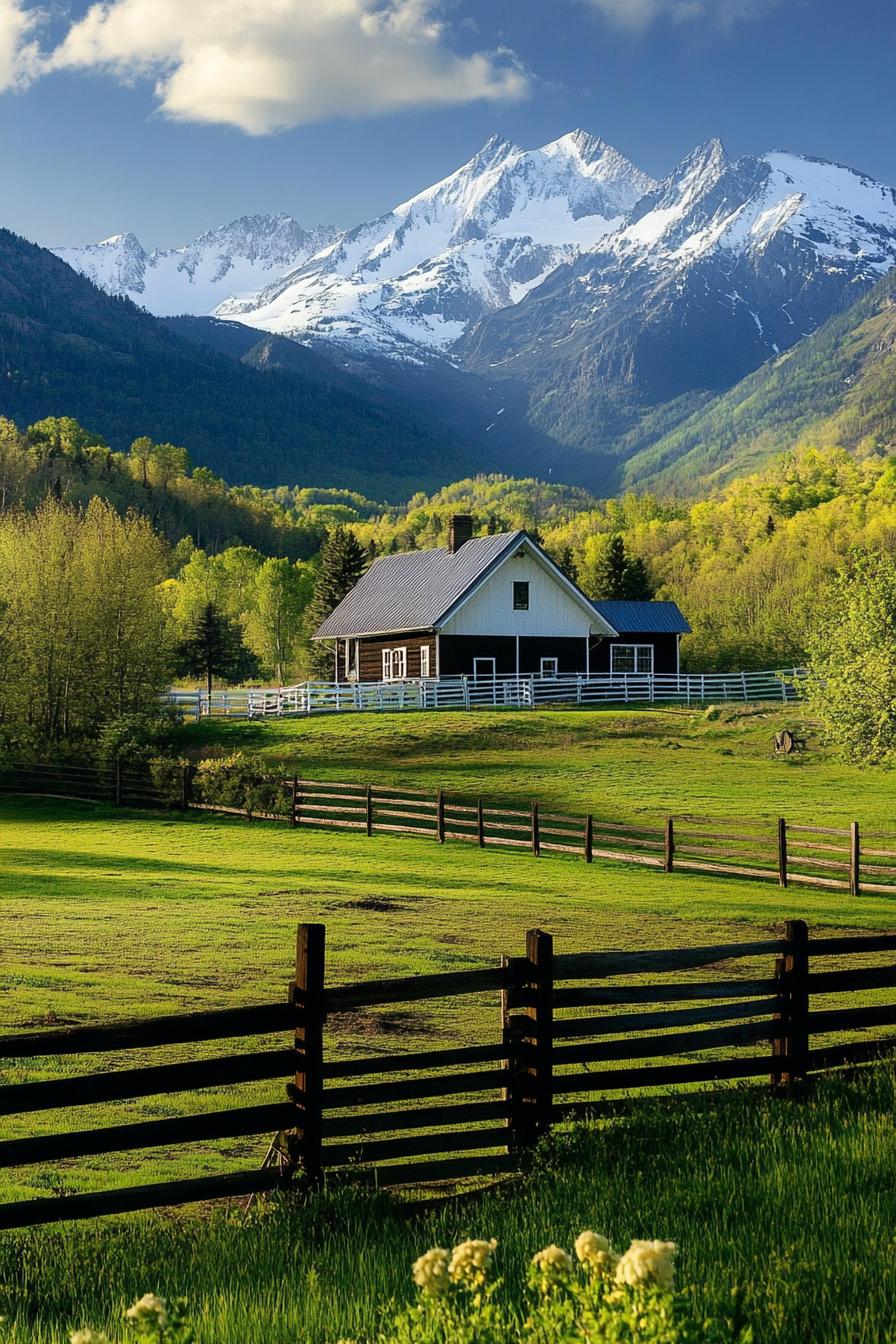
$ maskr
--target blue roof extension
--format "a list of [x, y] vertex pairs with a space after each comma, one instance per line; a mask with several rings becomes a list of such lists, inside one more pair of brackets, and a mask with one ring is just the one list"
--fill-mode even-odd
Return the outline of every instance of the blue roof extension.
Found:
[[669, 601], [648, 601], [611, 600], [593, 602], [600, 615], [622, 635], [633, 633], [656, 634], [688, 634], [692, 629], [675, 602]]

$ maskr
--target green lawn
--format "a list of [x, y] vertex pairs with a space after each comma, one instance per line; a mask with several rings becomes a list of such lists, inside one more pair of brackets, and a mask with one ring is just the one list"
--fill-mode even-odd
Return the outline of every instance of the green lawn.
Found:
[[[892, 899], [702, 877], [448, 844], [413, 838], [310, 831], [235, 819], [140, 813], [84, 804], [0, 799], [0, 1031], [14, 1033], [57, 1022], [84, 1022], [277, 1000], [287, 994], [297, 922], [320, 919], [327, 924], [329, 981], [463, 968], [521, 952], [527, 927], [550, 929], [560, 951], [677, 946], [765, 937], [794, 915], [831, 930], [888, 929], [896, 926]], [[843, 823], [856, 816], [868, 827], [890, 828], [896, 775], [844, 767], [816, 745], [801, 761], [774, 760], [770, 740], [781, 712], [723, 711], [723, 721], [685, 712], [501, 713], [345, 717], [261, 724], [213, 723], [182, 730], [190, 751], [250, 748], [320, 778], [368, 779], [522, 800], [631, 820], [670, 811]], [[53, 1342], [85, 1317], [74, 1313], [74, 1281], [81, 1300], [101, 1303], [100, 1323], [128, 1295], [163, 1286], [201, 1299], [202, 1344], [329, 1340], [371, 1328], [372, 1296], [404, 1291], [406, 1265], [431, 1231], [385, 1220], [392, 1230], [381, 1246], [358, 1211], [337, 1215], [329, 1205], [298, 1220], [263, 1220], [251, 1233], [222, 1215], [207, 1224], [183, 1213], [0, 1238], [0, 1289], [26, 1296], [0, 1305], [0, 1315], [34, 1312], [50, 1325], [12, 1338]], [[713, 1166], [697, 1115], [668, 1182], [647, 1163], [623, 1215], [606, 1206], [613, 1150], [599, 1146], [593, 1177], [568, 1180], [569, 1204], [529, 1194], [456, 1217], [450, 1235], [469, 1229], [508, 1237], [521, 1209], [517, 1248], [564, 1235], [569, 1221], [593, 1208], [616, 1235], [682, 1236], [700, 1276], [709, 1247], [697, 1244], [707, 1223], [723, 1260], [728, 1155]], [[2, 1199], [256, 1166], [264, 1155], [265, 1138], [11, 1170], [0, 1178]], [[329, 1041], [349, 1053], [495, 1038], [497, 1006], [491, 996], [355, 1015], [330, 1023]], [[3, 1120], [2, 1138], [281, 1099], [277, 1082]], [[124, 1055], [0, 1061], [0, 1081], [13, 1082], [135, 1065]], [[343, 1227], [359, 1238], [372, 1278], [365, 1288], [339, 1280], [339, 1311], [334, 1312], [328, 1257], [346, 1254]], [[768, 1179], [749, 1178], [750, 1200], [736, 1206], [744, 1231], [770, 1220], [783, 1176], [770, 1165]], [[850, 1246], [864, 1231], [848, 1186], [841, 1193], [838, 1227]], [[824, 1172], [820, 1137], [811, 1197], [822, 1199], [846, 1155]], [[65, 1282], [51, 1294], [38, 1247], [68, 1267]], [[865, 1323], [820, 1341], [885, 1339]], [[658, 1153], [649, 1129], [627, 1131], [635, 1153]], [[252, 1256], [253, 1294], [239, 1291], [239, 1266]], [[872, 1211], [875, 1236], [891, 1215], [882, 1193]], [[877, 1112], [866, 1120], [875, 1153], [884, 1149]], [[757, 1338], [799, 1344], [791, 1324]], [[734, 1270], [734, 1258], [710, 1275], [714, 1292]], [[776, 1254], [787, 1260], [790, 1223], [776, 1235]], [[157, 1061], [189, 1057], [185, 1048], [155, 1051]], [[687, 1188], [688, 1218], [674, 1213]], [[795, 1146], [780, 1160], [797, 1170]], [[855, 1116], [855, 1153], [865, 1151]], [[798, 1115], [785, 1140], [797, 1144]], [[748, 1173], [754, 1157], [736, 1157]]]
[[[552, 1242], [568, 1246], [585, 1227], [606, 1233], [620, 1250], [634, 1237], [669, 1238], [680, 1244], [677, 1275], [701, 1312], [724, 1315], [735, 1283], [743, 1286], [757, 1344], [891, 1344], [896, 1310], [893, 1239], [896, 1228], [893, 1133], [896, 1081], [889, 1068], [853, 1080], [821, 1081], [811, 1102], [732, 1093], [713, 1105], [691, 1101], [666, 1109], [648, 1106], [631, 1118], [561, 1137], [532, 1177], [505, 1191], [409, 1214], [381, 1199], [344, 1192], [313, 1198], [303, 1207], [216, 1212], [208, 1218], [157, 1215], [0, 1236], [0, 1311], [12, 1322], [6, 1339], [17, 1344], [64, 1344], [71, 1330], [89, 1324], [107, 1331], [114, 1344], [134, 1335], [123, 1327], [122, 1311], [146, 1290], [188, 1299], [199, 1344], [329, 1344], [376, 1339], [382, 1306], [411, 1299], [410, 1264], [430, 1245], [449, 1246], [468, 1236], [497, 1237], [496, 1270], [517, 1286], [534, 1251]], [[511, 1291], [510, 1302], [523, 1317], [526, 1298]]]
[[[786, 817], [806, 823], [843, 824], [856, 818], [866, 826], [896, 830], [896, 772], [868, 770], [838, 762], [794, 706], [719, 706], [706, 713], [683, 708], [581, 711], [550, 710], [338, 715], [253, 722], [209, 720], [182, 728], [183, 748], [193, 754], [238, 750], [254, 751], [310, 778], [354, 780], [448, 789], [458, 794], [499, 796], [625, 820], [691, 812], [723, 817]], [[774, 758], [773, 732], [786, 725], [808, 735], [810, 749], [804, 756]]]

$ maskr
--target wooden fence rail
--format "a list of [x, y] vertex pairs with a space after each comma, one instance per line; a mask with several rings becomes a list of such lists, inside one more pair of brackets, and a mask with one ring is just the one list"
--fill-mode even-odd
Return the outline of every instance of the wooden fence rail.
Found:
[[633, 823], [556, 811], [535, 800], [524, 808], [487, 800], [455, 798], [442, 788], [426, 791], [367, 783], [274, 778], [266, 782], [278, 801], [274, 811], [205, 801], [190, 767], [184, 767], [175, 789], [160, 790], [147, 772], [135, 768], [29, 764], [12, 766], [0, 772], [0, 793], [76, 799], [145, 808], [175, 807], [313, 828], [355, 831], [368, 835], [402, 834], [491, 848], [515, 848], [537, 856], [556, 854], [634, 864], [666, 873], [681, 871], [840, 890], [856, 898], [861, 892], [896, 896], [896, 833], [862, 832], [857, 820], [839, 828], [775, 820], [709, 818], [686, 814]]
[[[580, 1116], [613, 1116], [640, 1103], [632, 1092], [766, 1079], [778, 1090], [803, 1083], [814, 1072], [878, 1059], [896, 1045], [896, 934], [811, 939], [805, 923], [788, 921], [782, 938], [682, 949], [555, 954], [551, 935], [531, 929], [522, 956], [502, 956], [499, 966], [328, 986], [325, 975], [325, 929], [317, 923], [298, 928], [294, 976], [285, 1002], [17, 1034], [0, 1038], [0, 1058], [19, 1060], [123, 1050], [139, 1053], [139, 1067], [0, 1086], [0, 1115], [63, 1111], [64, 1132], [0, 1138], [0, 1168], [271, 1134], [277, 1165], [137, 1187], [0, 1204], [0, 1229], [267, 1191], [322, 1180], [361, 1179], [387, 1188], [517, 1172], [524, 1154], [556, 1123]], [[340, 1058], [337, 1042], [338, 1013], [498, 992], [501, 1011], [492, 1040], [437, 1048], [397, 1050]], [[260, 1080], [281, 1080], [281, 1099], [196, 1114], [71, 1130], [71, 1107]], [[144, 1052], [160, 1046], [228, 1041], [278, 1034], [274, 1047], [147, 1065]], [[884, 965], [868, 965], [868, 956], [884, 957]]]

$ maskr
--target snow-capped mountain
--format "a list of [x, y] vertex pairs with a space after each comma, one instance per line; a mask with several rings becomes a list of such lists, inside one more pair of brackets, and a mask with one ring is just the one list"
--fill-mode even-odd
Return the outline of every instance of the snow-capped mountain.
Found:
[[619, 227], [634, 205], [656, 185], [613, 148], [579, 130], [537, 149], [528, 151], [495, 136], [461, 169], [381, 217], [347, 232], [293, 273], [269, 286], [257, 302], [230, 301], [219, 306], [216, 314], [303, 340], [321, 339], [389, 355], [445, 349], [482, 315], [518, 302], [558, 266], [590, 248]]
[[305, 230], [288, 214], [247, 216], [205, 233], [188, 245], [168, 250], [146, 251], [133, 232], [116, 235], [91, 246], [54, 248], [58, 256], [110, 294], [126, 295], [156, 315], [209, 314], [225, 300], [246, 302], [279, 277], [298, 267], [339, 233], [327, 225]]
[[488, 316], [458, 342], [454, 352], [473, 371], [522, 380], [530, 389], [538, 425], [555, 436], [590, 451], [604, 451], [629, 430], [643, 409], [698, 391], [726, 388], [845, 308], [896, 262], [896, 194], [893, 189], [842, 165], [780, 152], [731, 160], [717, 139], [693, 151], [665, 181], [644, 196], [621, 226], [569, 266], [562, 266], [514, 308]]

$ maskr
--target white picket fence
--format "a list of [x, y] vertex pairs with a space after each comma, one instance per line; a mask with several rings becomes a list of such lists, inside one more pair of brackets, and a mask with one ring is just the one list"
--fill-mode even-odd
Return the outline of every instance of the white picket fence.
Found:
[[801, 698], [802, 668], [773, 671], [694, 674], [609, 674], [589, 675], [465, 677], [377, 682], [307, 682], [287, 687], [213, 691], [210, 698], [205, 690], [172, 690], [167, 697], [188, 718], [198, 720], [206, 716], [250, 718], [294, 716], [341, 712], [391, 712], [488, 707], [529, 708], [547, 704], [607, 705], [614, 704], [698, 704], [778, 700], [785, 703]]

